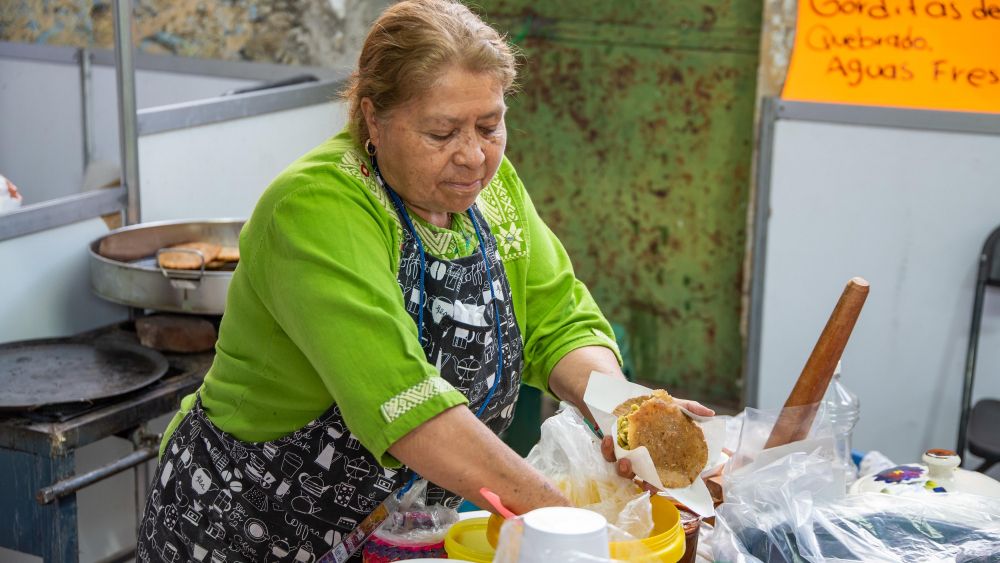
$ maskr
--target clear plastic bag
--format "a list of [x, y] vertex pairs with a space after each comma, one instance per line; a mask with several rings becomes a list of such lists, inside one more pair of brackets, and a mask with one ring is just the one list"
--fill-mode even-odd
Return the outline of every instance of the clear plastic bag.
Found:
[[875, 493], [845, 496], [843, 472], [835, 460], [833, 435], [820, 412], [808, 439], [771, 450], [761, 449], [778, 413], [747, 409], [738, 449], [727, 466], [724, 479], [725, 503], [718, 507], [716, 525], [710, 541], [715, 560], [742, 562], [923, 561], [1000, 562], [1000, 500], [959, 493], [900, 497]]
[[[608, 536], [610, 542], [632, 542], [638, 538], [647, 538], [653, 529], [653, 517], [648, 493], [617, 474], [614, 464], [606, 461], [601, 454], [600, 441], [577, 409], [566, 403], [562, 403], [559, 412], [542, 423], [540, 440], [527, 457], [528, 463], [554, 481], [574, 506], [600, 513], [608, 522]], [[520, 554], [524, 526], [522, 518], [514, 518], [506, 521], [502, 527], [493, 562], [504, 563], [515, 563], [519, 561], [558, 561], [566, 563], [612, 563], [617, 560], [581, 553], [549, 553], [542, 549], [533, 549], [531, 554]], [[638, 544], [633, 551], [629, 551], [630, 559], [649, 555], [649, 550]]]
[[609, 524], [610, 541], [623, 541], [647, 537], [654, 528], [649, 494], [616, 473], [615, 464], [607, 462], [601, 454], [600, 441], [577, 409], [567, 403], [562, 403], [559, 412], [542, 423], [540, 442], [528, 453], [527, 460], [530, 465], [554, 481], [574, 506], [594, 511], [604, 516]]
[[808, 506], [808, 511], [801, 505], [787, 507], [785, 518], [760, 519], [751, 505], [726, 503], [720, 507], [712, 540], [712, 549], [716, 560], [743, 562], [910, 561], [952, 561], [966, 563], [1000, 562], [1000, 501], [959, 493], [905, 497], [873, 493], [844, 497], [836, 502]]
[[427, 505], [427, 481], [419, 478], [409, 490], [400, 497], [393, 493], [387, 504], [390, 514], [373, 535], [383, 541], [400, 546], [422, 546], [443, 542], [449, 528], [460, 519], [457, 510], [438, 504]]
[[[736, 449], [726, 464], [723, 474], [724, 497], [727, 503], [772, 503], [776, 492], [771, 489], [778, 487], [807, 497], [830, 501], [842, 497], [846, 490], [844, 473], [836, 463], [836, 448], [833, 430], [827, 419], [825, 411], [821, 406], [816, 414], [809, 433], [804, 440], [764, 450], [765, 445], [780, 411], [748, 408], [744, 410]], [[800, 485], [789, 490], [789, 480], [796, 480]], [[801, 454], [794, 457], [795, 465], [785, 458], [794, 454]]]

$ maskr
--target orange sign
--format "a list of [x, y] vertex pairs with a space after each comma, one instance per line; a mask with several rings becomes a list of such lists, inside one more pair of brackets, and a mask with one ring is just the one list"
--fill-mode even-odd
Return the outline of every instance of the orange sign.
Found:
[[1000, 113], [1000, 0], [799, 0], [797, 27], [792, 59], [781, 97], [788, 100]]

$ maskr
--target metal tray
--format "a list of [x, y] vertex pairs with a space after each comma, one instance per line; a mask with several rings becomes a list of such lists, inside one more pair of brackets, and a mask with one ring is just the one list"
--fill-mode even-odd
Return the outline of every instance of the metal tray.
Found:
[[172, 221], [139, 224], [115, 230], [89, 244], [91, 285], [95, 294], [110, 301], [139, 308], [183, 313], [221, 315], [224, 311], [227, 292], [233, 270], [196, 270], [174, 270], [161, 268], [157, 263], [156, 254], [166, 247], [187, 242], [204, 241], [229, 246], [237, 246], [244, 219], [219, 219], [213, 220]]

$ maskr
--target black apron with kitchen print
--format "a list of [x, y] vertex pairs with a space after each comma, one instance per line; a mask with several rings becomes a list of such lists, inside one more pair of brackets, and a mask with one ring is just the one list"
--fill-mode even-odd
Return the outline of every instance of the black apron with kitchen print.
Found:
[[[137, 562], [202, 562], [221, 563], [279, 561], [307, 563], [325, 553], [411, 477], [410, 469], [384, 469], [350, 432], [336, 403], [320, 417], [285, 437], [266, 442], [243, 442], [218, 429], [206, 416], [199, 398], [170, 438], [157, 470], [138, 533]], [[495, 329], [502, 333], [503, 363], [500, 382], [480, 418], [497, 434], [509, 427], [518, 393], [523, 362], [522, 343], [513, 310], [510, 288], [495, 242], [483, 215], [473, 206], [471, 215], [480, 228], [494, 286], [491, 294], [482, 252], [452, 261], [426, 256], [423, 307], [420, 311], [420, 256], [415, 239], [400, 209], [404, 233], [398, 278], [407, 310], [416, 323], [419, 314], [424, 315], [421, 342], [428, 360], [438, 368], [443, 378], [468, 397], [473, 413], [483, 404], [496, 375], [498, 349]], [[434, 485], [428, 487], [429, 501], [456, 508], [463, 499]], [[493, 295], [498, 302], [500, 319], [494, 318]], [[361, 561], [359, 550], [350, 561]]]

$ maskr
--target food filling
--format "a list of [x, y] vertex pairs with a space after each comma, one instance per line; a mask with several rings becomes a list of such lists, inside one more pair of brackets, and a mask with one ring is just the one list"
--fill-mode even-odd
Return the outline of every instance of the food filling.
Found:
[[[617, 439], [618, 445], [623, 448], [629, 449], [628, 442], [628, 415], [618, 417]], [[636, 404], [632, 404], [630, 410], [630, 414], [639, 410], [639, 406]]]

